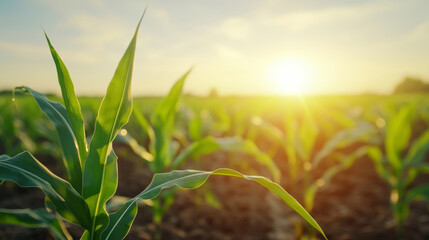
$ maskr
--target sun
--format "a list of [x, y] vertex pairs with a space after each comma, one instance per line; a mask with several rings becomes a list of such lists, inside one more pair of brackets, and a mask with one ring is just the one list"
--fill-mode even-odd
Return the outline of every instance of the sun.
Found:
[[307, 63], [301, 60], [297, 59], [282, 59], [274, 62], [268, 67], [267, 74], [268, 80], [272, 83], [274, 90], [276, 94], [287, 95], [302, 95], [307, 93], [308, 89], [312, 76], [312, 70], [311, 66]]

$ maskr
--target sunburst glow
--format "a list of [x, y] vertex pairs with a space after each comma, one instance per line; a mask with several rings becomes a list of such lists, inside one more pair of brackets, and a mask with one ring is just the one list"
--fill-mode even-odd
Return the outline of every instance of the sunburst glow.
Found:
[[313, 70], [310, 65], [305, 62], [301, 60], [295, 59], [283, 59], [275, 62], [269, 66], [267, 73], [269, 81], [273, 84], [274, 91], [278, 94], [287, 95], [300, 95], [308, 93], [308, 89], [311, 79], [313, 76]]

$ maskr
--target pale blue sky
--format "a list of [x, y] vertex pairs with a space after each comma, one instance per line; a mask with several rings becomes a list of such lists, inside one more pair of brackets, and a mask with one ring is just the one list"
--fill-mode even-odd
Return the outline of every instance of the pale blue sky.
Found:
[[334, 1], [228, 0], [187, 0], [183, 1], [161, 0], [144, 1], [140, 0], [115, 1], [111, 0], [72, 1], [52, 0], [0, 0], [0, 89], [23, 85], [45, 92], [59, 92], [55, 69], [43, 33], [43, 27], [71, 73], [77, 93], [81, 95], [104, 94], [116, 66], [132, 35], [143, 9], [150, 4], [139, 33], [133, 80], [133, 94], [165, 94], [179, 76], [194, 65], [194, 69], [185, 86], [185, 91], [205, 95], [214, 86], [222, 94], [279, 94], [290, 82], [279, 88], [279, 82], [271, 80], [269, 72], [280, 59], [297, 59], [313, 74], [306, 80], [304, 92], [320, 94], [333, 93], [360, 93], [364, 92], [389, 93], [404, 76], [410, 75], [429, 80], [429, 0]]

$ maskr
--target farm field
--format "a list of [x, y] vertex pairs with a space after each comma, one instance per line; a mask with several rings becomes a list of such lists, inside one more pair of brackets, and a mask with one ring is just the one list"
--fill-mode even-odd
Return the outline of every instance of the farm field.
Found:
[[[344, 240], [379, 239], [406, 240], [429, 239], [429, 103], [428, 62], [429, 19], [426, 11], [429, 1], [381, 1], [258, 1], [158, 1], [152, 5], [145, 1], [80, 0], [64, 2], [40, 1], [0, 1], [0, 86], [0, 240], [38, 239], [49, 240], [193, 239]], [[42, 25], [36, 39], [35, 23]]]
[[[419, 140], [421, 155], [418, 164], [427, 167], [429, 159], [426, 152], [429, 147], [427, 132], [429, 121], [429, 98], [423, 95], [372, 96], [271, 97], [182, 97], [178, 103], [171, 139], [171, 145], [179, 152], [206, 137], [221, 139], [231, 146], [206, 154], [191, 156], [178, 169], [212, 170], [226, 167], [238, 170], [245, 174], [266, 176], [274, 180], [272, 171], [258, 161], [258, 154], [238, 147], [231, 151], [235, 143], [230, 139], [242, 139], [253, 143], [259, 151], [273, 160], [280, 173], [278, 183], [303, 205], [320, 225], [329, 239], [394, 239], [398, 237], [398, 226], [393, 209], [392, 195], [394, 191], [377, 171], [378, 166], [390, 171], [389, 161], [385, 159], [378, 164], [371, 156], [369, 148], [381, 149], [382, 154], [387, 154], [388, 138], [395, 140], [406, 138], [406, 144], [396, 151], [403, 162]], [[296, 239], [313, 236], [319, 239], [323, 238], [307, 227], [301, 218], [263, 188], [243, 180], [224, 177], [211, 177], [206, 187], [192, 191], [179, 191], [174, 198], [174, 202], [165, 213], [159, 228], [164, 239]], [[12, 103], [12, 95], [2, 95], [1, 152], [12, 156], [26, 149], [30, 150], [38, 160], [59, 176], [65, 176], [61, 161], [61, 154], [54, 127], [44, 115], [40, 112], [34, 99], [17, 93]], [[150, 140], [145, 129], [141, 125], [136, 114], [132, 114], [130, 120], [120, 132], [121, 138], [131, 137], [127, 140], [117, 138], [112, 146], [118, 156], [118, 187], [115, 197], [133, 197], [148, 185], [153, 175], [152, 171], [138, 147], [150, 150]], [[429, 211], [426, 190], [406, 204], [409, 211], [403, 221], [399, 239], [423, 239], [429, 236]], [[40, 208], [44, 206], [44, 198], [41, 191], [33, 188], [23, 188], [6, 181], [0, 187], [0, 208]], [[139, 206], [139, 212], [126, 239], [154, 239], [156, 229], [149, 202]], [[48, 230], [39, 228], [31, 229], [3, 224], [0, 228], [1, 239], [47, 239], [50, 235]], [[80, 98], [87, 136], [95, 130], [91, 128], [95, 123], [96, 111], [102, 98]], [[147, 120], [163, 98], [134, 98], [134, 111], [139, 111]], [[418, 165], [407, 168], [403, 177], [408, 178], [411, 174], [416, 175], [406, 187], [407, 191], [419, 186], [427, 188], [429, 182], [428, 169], [424, 167], [416, 174], [410, 173]], [[70, 235], [77, 239], [82, 233], [82, 229], [67, 223]], [[403, 136], [399, 131], [409, 127], [409, 136]], [[401, 123], [393, 123], [401, 113], [404, 115]], [[316, 189], [311, 200], [311, 188]], [[394, 130], [394, 124], [401, 128]]]

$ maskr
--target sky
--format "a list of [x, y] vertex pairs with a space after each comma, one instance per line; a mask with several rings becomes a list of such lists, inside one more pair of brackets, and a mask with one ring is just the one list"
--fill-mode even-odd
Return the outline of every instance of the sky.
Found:
[[425, 0], [321, 0], [307, 1], [275, 0], [186, 0], [182, 1], [170, 0], [126, 0], [122, 1], [104, 0], [0, 0], [0, 89], [11, 89], [16, 86], [25, 85], [42, 92], [60, 93], [55, 67], [43, 33], [43, 28], [70, 72], [78, 95], [103, 95], [118, 63], [131, 38], [146, 5], [148, 9], [139, 31], [134, 68], [132, 88], [133, 95], [165, 95], [177, 79], [189, 69], [193, 69], [185, 85], [184, 92], [206, 96], [213, 87], [222, 95], [345, 94], [358, 94], [365, 93], [388, 94], [406, 76], [418, 77], [429, 81], [429, 1]]

